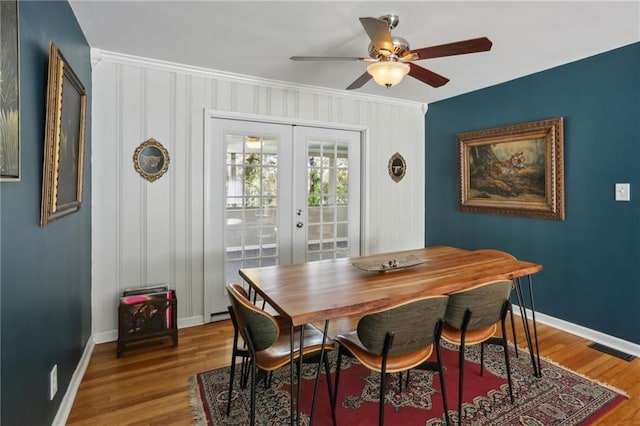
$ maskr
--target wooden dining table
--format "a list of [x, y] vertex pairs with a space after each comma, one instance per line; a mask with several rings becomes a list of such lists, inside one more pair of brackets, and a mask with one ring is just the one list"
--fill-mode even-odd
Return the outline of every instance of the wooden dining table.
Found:
[[[249, 286], [277, 311], [291, 327], [291, 346], [294, 346], [294, 328], [311, 323], [325, 322], [324, 332], [326, 336], [330, 320], [364, 314], [369, 311], [423, 296], [448, 294], [464, 290], [479, 284], [494, 280], [513, 280], [531, 357], [534, 375], [539, 375], [539, 351], [537, 347], [537, 331], [535, 325], [535, 310], [531, 275], [542, 270], [542, 265], [517, 259], [509, 254], [498, 250], [477, 250], [473, 251], [447, 246], [436, 246], [424, 248], [352, 258], [334, 259], [295, 264], [242, 269], [238, 272]], [[528, 278], [529, 300], [526, 307], [526, 295], [522, 281], [523, 276]], [[533, 317], [533, 339], [528, 324], [527, 308]], [[294, 419], [293, 385], [291, 385], [292, 423]], [[293, 384], [293, 349], [292, 351], [291, 383]], [[301, 386], [298, 382], [298, 415]], [[534, 357], [534, 343], [538, 358]], [[413, 266], [402, 267], [404, 262]], [[301, 332], [300, 339], [305, 338]]]

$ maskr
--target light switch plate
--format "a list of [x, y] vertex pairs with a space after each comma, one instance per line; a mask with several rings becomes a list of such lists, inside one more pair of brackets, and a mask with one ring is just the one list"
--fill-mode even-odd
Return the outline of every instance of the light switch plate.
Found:
[[630, 201], [630, 184], [628, 183], [616, 183], [615, 186], [615, 200], [618, 201]]

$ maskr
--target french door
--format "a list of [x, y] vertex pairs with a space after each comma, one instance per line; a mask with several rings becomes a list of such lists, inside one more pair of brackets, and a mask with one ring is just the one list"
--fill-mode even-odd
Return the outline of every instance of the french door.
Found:
[[229, 282], [243, 283], [238, 269], [356, 256], [360, 254], [360, 132], [353, 131], [217, 118], [210, 118], [205, 150], [205, 312], [212, 315], [225, 312], [228, 302], [223, 286]]

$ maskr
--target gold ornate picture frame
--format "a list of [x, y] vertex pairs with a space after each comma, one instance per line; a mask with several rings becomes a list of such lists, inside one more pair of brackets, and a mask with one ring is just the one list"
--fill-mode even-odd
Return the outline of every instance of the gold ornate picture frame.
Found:
[[459, 209], [465, 212], [484, 213], [564, 220], [565, 216], [564, 189], [563, 117], [458, 134], [459, 180]]
[[153, 138], [150, 138], [137, 147], [133, 155], [133, 159], [135, 170], [145, 179], [150, 182], [153, 182], [161, 177], [168, 169], [170, 160], [168, 152], [162, 144]]
[[388, 164], [388, 171], [389, 175], [393, 181], [397, 183], [401, 181], [404, 177], [406, 173], [406, 162], [402, 155], [397, 152], [390, 157]]
[[46, 108], [46, 118], [42, 194], [41, 217], [41, 226], [45, 226], [54, 220], [78, 211], [82, 202], [83, 182], [83, 167], [85, 136], [86, 93], [84, 87], [56, 45], [51, 42], [50, 47]]
[[20, 181], [21, 174], [20, 110], [19, 22], [19, 6], [17, 0], [2, 0], [0, 4], [0, 50], [0, 181]]

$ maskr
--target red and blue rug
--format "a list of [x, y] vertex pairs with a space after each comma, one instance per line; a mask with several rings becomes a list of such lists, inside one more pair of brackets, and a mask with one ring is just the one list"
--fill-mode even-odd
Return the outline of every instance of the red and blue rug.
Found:
[[[512, 345], [510, 351], [515, 403], [510, 403], [502, 348], [490, 344], [485, 351], [485, 374], [480, 377], [479, 346], [467, 347], [463, 403], [463, 425], [589, 425], [626, 399], [624, 393], [609, 386], [591, 380], [549, 361], [541, 359], [542, 377], [533, 377], [530, 355], [521, 349], [517, 359]], [[390, 425], [445, 425], [438, 373], [412, 369], [409, 387], [404, 386], [401, 393], [398, 388], [398, 375], [390, 375], [385, 407], [385, 424]], [[249, 425], [250, 388], [239, 388], [239, 365], [234, 386], [230, 416], [226, 415], [229, 380], [229, 367], [197, 374], [190, 379], [194, 417], [197, 425]], [[343, 357], [337, 406], [337, 422], [341, 425], [373, 425], [378, 423], [379, 374], [370, 371], [353, 360]], [[290, 423], [289, 368], [285, 367], [274, 373], [270, 389], [266, 389], [261, 381], [257, 388], [256, 416], [258, 425], [284, 425]], [[450, 421], [457, 423], [458, 368], [457, 347], [444, 343], [443, 358]], [[303, 371], [303, 399], [301, 424], [308, 425], [316, 368], [316, 364], [305, 364]], [[331, 425], [330, 405], [324, 373], [319, 386], [317, 405], [313, 425]], [[335, 352], [329, 358], [335, 364]]]

